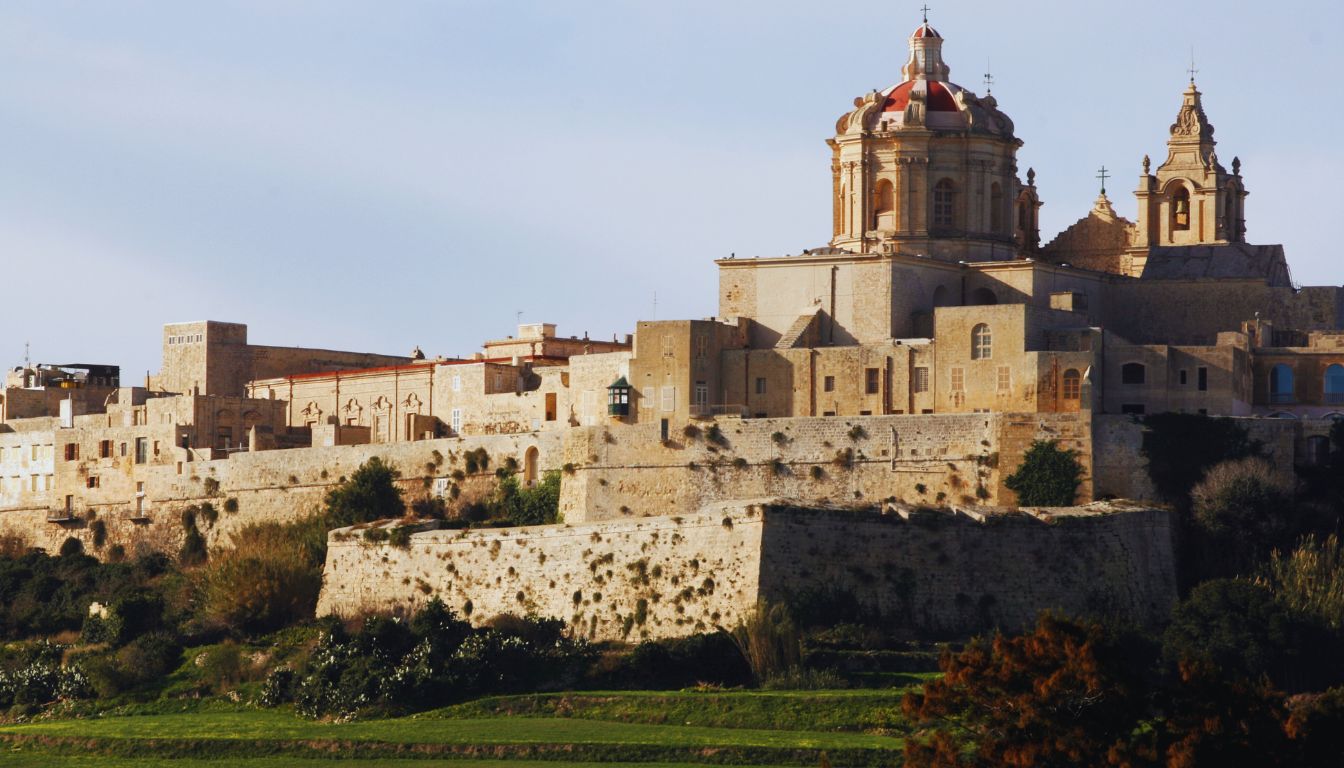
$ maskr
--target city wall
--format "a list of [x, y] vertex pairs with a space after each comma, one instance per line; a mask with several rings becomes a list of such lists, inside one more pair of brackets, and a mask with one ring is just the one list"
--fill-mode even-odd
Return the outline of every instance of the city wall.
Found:
[[[1001, 480], [1015, 469], [1033, 439], [1053, 439], [1080, 451], [1085, 470], [1090, 462], [1090, 433], [1086, 414], [969, 414], [759, 419], [694, 422], [690, 433], [684, 424], [671, 424], [666, 442], [657, 423], [583, 428], [569, 431], [563, 461], [570, 470], [562, 485], [561, 512], [568, 523], [593, 522], [643, 515], [683, 515], [695, 513], [707, 504], [737, 499], [782, 498], [826, 504], [869, 504], [888, 499], [914, 504], [1011, 504], [1014, 499]], [[1079, 500], [1091, 499], [1090, 478], [1080, 487]]]
[[1041, 610], [1054, 609], [1073, 614], [1104, 614], [1146, 623], [1165, 617], [1176, 594], [1170, 524], [1167, 512], [1107, 506], [1015, 513], [820, 511], [765, 504], [740, 503], [711, 507], [697, 514], [500, 530], [438, 530], [413, 534], [407, 547], [368, 543], [358, 528], [331, 533], [318, 613], [350, 616], [372, 611], [408, 614], [435, 596], [477, 623], [504, 612], [564, 618], [579, 635], [600, 640], [631, 640], [682, 635], [737, 623], [761, 600], [787, 602], [808, 592], [845, 591], [892, 623], [922, 633], [959, 634], [994, 628], [1017, 629], [1031, 624]]

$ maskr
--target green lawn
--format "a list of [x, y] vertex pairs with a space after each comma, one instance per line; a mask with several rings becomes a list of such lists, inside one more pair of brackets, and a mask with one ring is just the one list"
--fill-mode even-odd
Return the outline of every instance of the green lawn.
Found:
[[0, 726], [0, 763], [6, 765], [151, 766], [171, 758], [187, 758], [173, 765], [221, 763], [262, 766], [308, 766], [317, 758], [341, 757], [353, 764], [445, 763], [454, 758], [471, 758], [471, 768], [483, 768], [491, 758], [507, 760], [507, 768], [517, 768], [540, 759], [547, 765], [635, 764], [816, 765], [823, 750], [840, 766], [879, 766], [900, 763], [900, 690], [815, 692], [590, 692], [489, 698], [409, 717], [341, 723], [316, 722], [298, 717], [286, 709], [270, 710], [233, 706], [180, 704], [185, 711], [160, 711]]

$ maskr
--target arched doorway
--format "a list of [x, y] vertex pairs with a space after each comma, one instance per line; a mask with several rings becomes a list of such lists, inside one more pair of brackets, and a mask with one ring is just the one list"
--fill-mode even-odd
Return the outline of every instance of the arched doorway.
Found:
[[539, 453], [537, 447], [533, 446], [525, 450], [524, 459], [524, 482], [526, 486], [531, 486], [535, 484], [537, 480], [538, 464]]

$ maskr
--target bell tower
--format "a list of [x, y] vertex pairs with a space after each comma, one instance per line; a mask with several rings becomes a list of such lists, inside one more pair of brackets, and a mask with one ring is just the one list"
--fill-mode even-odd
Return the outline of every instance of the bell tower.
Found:
[[1231, 174], [1220, 164], [1215, 149], [1214, 128], [1205, 114], [1192, 70], [1192, 75], [1175, 122], [1171, 125], [1167, 157], [1154, 174], [1150, 172], [1150, 160], [1146, 155], [1136, 195], [1138, 201], [1137, 246], [1141, 248], [1158, 246], [1236, 243], [1245, 240], [1244, 200], [1247, 195], [1241, 177], [1239, 159], [1233, 158]]

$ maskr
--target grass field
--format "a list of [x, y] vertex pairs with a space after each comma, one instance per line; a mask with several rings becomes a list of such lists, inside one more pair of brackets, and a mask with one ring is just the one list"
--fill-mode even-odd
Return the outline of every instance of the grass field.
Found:
[[871, 766], [899, 764], [902, 728], [899, 707], [901, 689], [791, 692], [588, 692], [488, 698], [410, 717], [335, 723], [307, 721], [284, 709], [270, 710], [241, 706], [177, 704], [177, 711], [131, 709], [104, 717], [45, 721], [0, 727], [0, 762], [7, 766], [152, 766], [173, 759], [172, 765], [309, 766], [318, 758], [340, 758], [352, 765], [444, 764], [469, 762], [474, 768], [519, 768], [533, 764], [577, 766], [627, 763], [675, 765], [816, 765], [825, 751], [837, 765]]

